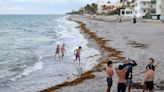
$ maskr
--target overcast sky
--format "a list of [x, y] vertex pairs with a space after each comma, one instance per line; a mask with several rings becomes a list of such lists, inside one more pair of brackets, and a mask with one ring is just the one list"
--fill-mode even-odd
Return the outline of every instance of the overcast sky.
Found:
[[65, 14], [67, 12], [72, 10], [77, 9], [82, 6], [87, 5], [85, 4], [90, 3], [98, 1], [106, 1], [104, 2], [111, 1], [113, 3], [119, 1], [117, 0], [0, 0], [0, 14]]

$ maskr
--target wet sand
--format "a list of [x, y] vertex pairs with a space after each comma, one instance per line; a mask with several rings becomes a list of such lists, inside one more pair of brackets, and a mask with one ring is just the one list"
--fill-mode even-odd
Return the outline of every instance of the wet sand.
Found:
[[[140, 83], [144, 75], [144, 73], [145, 67], [148, 62], [148, 59], [151, 57], [155, 59], [156, 70], [155, 83], [155, 87], [156, 91], [154, 92], [163, 92], [164, 88], [164, 79], [162, 74], [164, 74], [164, 71], [162, 71], [162, 67], [164, 66], [164, 61], [163, 63], [164, 55], [163, 57], [164, 51], [164, 35], [164, 24], [159, 22], [147, 21], [145, 23], [145, 20], [139, 21], [135, 24], [132, 23], [131, 19], [127, 20], [126, 18], [122, 23], [116, 23], [115, 18], [116, 17], [108, 18], [100, 17], [94, 18], [83, 16], [71, 16], [70, 19], [75, 22], [79, 23], [79, 27], [83, 33], [86, 37], [87, 38], [92, 41], [95, 41], [94, 45], [96, 44], [98, 45], [94, 47], [97, 47], [103, 53], [101, 53], [103, 57], [98, 61], [101, 62], [97, 65], [95, 67], [88, 75], [94, 76], [92, 77], [84, 78], [84, 81], [81, 76], [81, 81], [79, 82], [71, 81], [72, 84], [68, 85], [61, 86], [59, 90], [54, 90], [44, 91], [47, 92], [53, 91], [56, 92], [104, 92], [107, 86], [106, 83], [106, 73], [105, 75], [106, 63], [109, 59], [110, 60], [114, 61], [115, 63], [114, 67], [118, 65], [119, 63], [123, 58], [124, 57], [128, 57], [135, 60], [138, 64], [134, 69], [133, 74], [134, 75], [133, 80], [134, 83], [132, 92], [141, 92], [141, 87]], [[116, 89], [117, 77], [115, 74], [114, 79], [114, 84], [112, 88], [112, 92], [116, 92]], [[90, 80], [85, 80], [88, 79]]]

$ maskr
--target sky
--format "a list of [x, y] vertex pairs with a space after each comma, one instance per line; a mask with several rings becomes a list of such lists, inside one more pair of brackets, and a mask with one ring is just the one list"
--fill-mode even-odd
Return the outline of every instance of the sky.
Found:
[[105, 1], [105, 2], [109, 1], [113, 3], [117, 2], [119, 0], [0, 0], [0, 14], [65, 14], [67, 12], [74, 10], [76, 10], [85, 5], [89, 3], [91, 3], [99, 1]]

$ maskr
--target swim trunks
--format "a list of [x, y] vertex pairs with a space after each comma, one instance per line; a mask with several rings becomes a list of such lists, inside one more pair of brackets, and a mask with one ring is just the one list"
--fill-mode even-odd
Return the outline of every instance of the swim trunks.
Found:
[[146, 81], [145, 84], [147, 90], [153, 90], [154, 86], [154, 85], [153, 81]]
[[125, 92], [126, 88], [126, 87], [125, 83], [118, 83], [117, 88], [117, 92]]
[[108, 87], [111, 87], [113, 83], [113, 79], [111, 77], [107, 77], [107, 83]]

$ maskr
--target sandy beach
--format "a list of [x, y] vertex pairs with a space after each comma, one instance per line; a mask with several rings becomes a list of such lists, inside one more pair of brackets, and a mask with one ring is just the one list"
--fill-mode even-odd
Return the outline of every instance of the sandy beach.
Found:
[[[136, 24], [133, 24], [131, 19], [124, 18], [122, 23], [117, 23], [116, 21], [116, 17], [102, 17], [104, 16], [96, 17], [91, 17], [74, 15], [70, 17], [70, 20], [78, 23], [80, 27], [76, 27], [81, 29], [81, 33], [92, 43], [87, 44], [93, 46], [97, 49], [100, 50], [103, 57], [99, 59], [99, 64], [94, 67], [91, 71], [83, 75], [78, 79], [80, 80], [74, 80], [70, 82], [67, 82], [51, 88], [42, 91], [45, 92], [99, 92], [104, 92], [107, 86], [106, 83], [106, 75], [105, 71], [106, 67], [106, 62], [111, 59], [114, 63], [114, 67], [116, 67], [124, 57], [128, 57], [136, 61], [138, 64], [133, 70], [133, 76], [134, 74], [133, 81], [134, 83], [132, 92], [141, 92], [141, 86], [140, 84], [143, 78], [146, 64], [148, 63], [148, 59], [150, 58], [154, 58], [155, 60], [156, 69], [155, 78], [155, 92], [163, 92], [164, 88], [164, 79], [163, 77], [164, 71], [162, 71], [162, 67], [164, 66], [164, 61], [163, 63], [164, 55], [163, 57], [164, 51], [163, 43], [164, 39], [164, 24], [158, 21], [142, 20], [138, 20]], [[116, 92], [117, 78], [116, 73], [114, 76], [114, 84], [112, 87], [112, 92]]]

